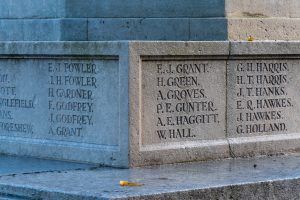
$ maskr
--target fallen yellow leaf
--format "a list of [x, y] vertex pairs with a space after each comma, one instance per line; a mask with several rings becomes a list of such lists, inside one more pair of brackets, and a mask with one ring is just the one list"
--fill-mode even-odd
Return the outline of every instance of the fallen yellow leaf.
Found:
[[254, 41], [255, 40], [251, 35], [248, 37], [248, 41]]
[[124, 181], [121, 180], [120, 182], [120, 186], [124, 186], [122, 187], [129, 186], [142, 186], [145, 184], [136, 183], [132, 182]]

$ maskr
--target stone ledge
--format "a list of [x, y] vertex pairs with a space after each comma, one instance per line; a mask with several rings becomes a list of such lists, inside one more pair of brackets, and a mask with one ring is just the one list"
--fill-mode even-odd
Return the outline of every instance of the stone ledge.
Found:
[[165, 41], [169, 40], [174, 41], [216, 41], [227, 40], [227, 20], [223, 18], [144, 18], [138, 17], [140, 18], [69, 18], [47, 19], [0, 19], [0, 41], [105, 41], [128, 40], [154, 40]]
[[290, 18], [300, 17], [300, 4], [298, 0], [284, 0], [286, 1], [278, 0], [250, 0], [246, 1], [236, 0], [226, 0], [226, 13], [228, 17], [246, 17], [250, 18], [263, 17], [292, 17]]
[[251, 36], [255, 38], [255, 40], [300, 40], [300, 18], [280, 18], [228, 18], [228, 40], [247, 40], [248, 37]]
[[[297, 154], [273, 157], [265, 157], [246, 159], [231, 159], [216, 161], [149, 167], [133, 169], [123, 169], [101, 168], [90, 170], [67, 170], [59, 172], [52, 172], [25, 174], [19, 173], [13, 176], [0, 176], [0, 192], [2, 196], [15, 197], [30, 199], [83, 199], [87, 200], [106, 199], [138, 200], [143, 199], [230, 199], [296, 199], [300, 198], [300, 171], [298, 167], [300, 163], [300, 156]], [[127, 180], [144, 184], [142, 187], [119, 187], [119, 180]]]

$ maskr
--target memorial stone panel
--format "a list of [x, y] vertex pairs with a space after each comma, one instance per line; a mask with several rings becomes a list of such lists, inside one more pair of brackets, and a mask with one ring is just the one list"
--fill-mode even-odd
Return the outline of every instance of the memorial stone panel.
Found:
[[229, 99], [228, 120], [228, 132], [230, 137], [246, 137], [281, 134], [296, 133], [300, 131], [299, 100], [299, 90], [300, 80], [298, 76], [300, 64], [299, 60], [289, 59], [260, 59], [256, 60], [233, 60], [229, 62], [228, 73], [229, 71], [229, 86], [228, 95]]
[[300, 108], [299, 97], [300, 74], [299, 43], [253, 43], [203, 42], [125, 42], [17, 43], [0, 43], [0, 153], [31, 156], [102, 164], [112, 166], [132, 167], [233, 157], [298, 152], [300, 141]]
[[144, 59], [142, 63], [142, 100], [143, 104], [142, 111], [142, 125], [143, 129], [141, 141], [143, 146], [152, 145], [166, 145], [177, 142], [199, 141], [225, 139], [225, 115], [226, 91], [225, 86], [226, 66], [226, 62], [222, 60], [203, 60], [199, 59], [193, 60], [175, 60], [150, 60]]
[[[100, 162], [95, 158], [89, 158], [89, 155], [83, 158], [85, 154], [81, 155], [81, 148], [86, 149], [106, 149], [104, 148], [118, 149], [120, 128], [119, 124], [119, 86], [120, 82], [119, 75], [119, 61], [117, 59], [95, 59], [61, 58], [37, 58], [17, 59], [0, 59], [0, 134], [1, 138], [10, 141], [16, 140], [25, 141], [30, 144], [38, 143], [45, 145], [45, 152], [47, 152], [47, 145], [53, 145], [58, 146], [51, 152], [45, 153], [49, 157], [55, 157], [55, 150], [60, 146], [71, 146], [76, 147], [77, 157], [78, 161], [88, 161]], [[65, 151], [58, 154], [69, 154]], [[32, 155], [38, 154], [32, 150]], [[27, 151], [31, 151], [29, 146]]]

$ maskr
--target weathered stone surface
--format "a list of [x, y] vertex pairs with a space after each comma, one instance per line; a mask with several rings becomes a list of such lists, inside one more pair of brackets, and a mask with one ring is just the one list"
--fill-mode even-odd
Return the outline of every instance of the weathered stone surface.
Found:
[[205, 18], [207, 19], [199, 18], [192, 18], [194, 19], [190, 19], [189, 34], [190, 35], [189, 40], [194, 41], [224, 41], [228, 40], [228, 23], [226, 18]]
[[286, 1], [278, 0], [226, 0], [226, 14], [228, 17], [245, 18], [264, 18], [275, 17], [290, 18], [288, 17], [295, 18], [299, 18], [300, 16], [300, 4], [298, 0], [284, 0]]
[[142, 60], [142, 118], [142, 125], [144, 130], [142, 132], [142, 146], [179, 142], [200, 140], [225, 139], [225, 98], [221, 98], [226, 96], [225, 77], [226, 74], [225, 69], [226, 65], [225, 61], [195, 60], [189, 60], [186, 57], [181, 60], [169, 60], [159, 59], [155, 58]]
[[24, 36], [23, 29], [24, 25], [22, 22], [22, 21], [17, 20], [12, 21], [8, 20], [0, 20], [0, 27], [1, 25], [0, 33], [0, 37], [1, 41], [10, 41], [23, 40]]
[[300, 117], [297, 112], [299, 96], [297, 94], [297, 87], [300, 83], [298, 77], [300, 64], [299, 60], [271, 59], [272, 60], [256, 59], [251, 60], [248, 59], [244, 60], [239, 60], [229, 61], [228, 70], [229, 83], [228, 94], [231, 98], [228, 102], [229, 112], [229, 127], [228, 132], [231, 137], [241, 137], [278, 134], [295, 133], [300, 129], [299, 124]]
[[60, 18], [65, 16], [65, 0], [24, 0], [20, 1], [16, 0], [2, 0], [0, 6], [0, 18], [5, 19], [43, 19], [56, 18]]
[[[17, 173], [13, 176], [0, 176], [0, 197], [5, 197], [31, 199], [73, 199], [77, 200], [85, 199], [89, 200], [118, 199], [126, 200], [151, 199], [193, 199], [197, 200], [216, 199], [254, 199], [300, 199], [300, 173], [299, 168], [300, 160], [299, 155], [289, 155], [291, 156], [270, 157], [243, 159], [229, 159], [218, 161], [214, 161], [203, 163], [192, 163], [132, 169], [119, 169], [101, 168], [94, 170], [64, 170], [60, 172], [49, 172], [43, 173], [21, 174]], [[141, 187], [123, 187], [119, 186], [119, 180], [125, 180], [145, 184]]]
[[288, 0], [284, 1], [278, 0], [226, 0], [226, 14], [228, 21], [228, 40], [246, 40], [250, 36], [254, 37], [257, 40], [300, 40], [299, 30], [300, 31], [299, 21], [300, 13], [300, 2], [296, 0]]
[[121, 1], [117, 0], [88, 0], [84, 1], [80, 0], [65, 0], [66, 4], [66, 17], [76, 18], [80, 17], [95, 18], [163, 18], [199, 18], [220, 17], [224, 17], [225, 4], [224, 0], [200, 0], [202, 1], [194, 0], [154, 0], [150, 1], [146, 0], [125, 0]]
[[88, 40], [87, 25], [87, 19], [24, 19], [12, 19], [14, 20], [6, 19], [0, 19], [0, 26], [2, 27], [0, 30], [0, 41], [62, 41], [84, 41]]
[[18, 174], [40, 173], [43, 172], [55, 171], [60, 172], [58, 171], [77, 170], [85, 170], [89, 169], [97, 167], [95, 166], [97, 165], [85, 164], [69, 162], [65, 162], [53, 160], [40, 159], [28, 157], [17, 157], [13, 156], [1, 155], [0, 158], [0, 176], [10, 176]]
[[228, 118], [227, 116], [229, 142], [231, 146], [231, 151], [234, 156], [249, 155], [270, 154], [283, 153], [291, 151], [298, 151], [300, 142], [299, 131], [300, 128], [299, 123], [300, 117], [298, 111], [300, 107], [298, 99], [300, 98], [298, 88], [300, 81], [298, 77], [300, 63], [299, 56], [295, 57], [294, 55], [299, 53], [299, 46], [295, 43], [290, 43], [287, 48], [287, 43], [281, 42], [272, 42], [268, 43], [257, 42], [253, 43], [233, 43], [231, 50], [232, 56], [238, 56], [247, 55], [247, 58], [233, 59], [239, 57], [234, 57], [228, 63], [228, 98]]
[[[135, 78], [130, 80], [130, 99], [131, 104], [130, 109], [131, 114], [130, 145], [130, 166], [134, 166], [154, 164], [172, 163], [176, 160], [180, 162], [191, 160], [201, 160], [209, 158], [228, 157], [229, 151], [225, 137], [225, 98], [225, 88], [226, 82], [225, 78], [226, 72], [224, 71], [226, 66], [225, 57], [229, 52], [227, 42], [222, 42], [218, 43], [212, 42], [201, 43], [195, 42], [171, 42], [162, 44], [155, 42], [131, 42], [130, 49], [130, 75]], [[213, 60], [208, 60], [206, 57], [213, 54], [218, 57], [223, 59], [223, 61]], [[188, 105], [195, 104], [194, 110]]]
[[89, 19], [88, 28], [89, 40], [102, 40], [100, 41], [109, 40], [189, 40], [189, 34], [187, 34], [189, 30], [189, 19], [185, 19], [183, 18], [179, 19], [163, 18], [164, 19], [158, 18], [147, 19], [141, 18], [106, 18], [101, 19]]
[[0, 43], [0, 80], [2, 84], [0, 88], [1, 100], [0, 119], [0, 151], [4, 153], [97, 163], [114, 166], [130, 167], [233, 157], [298, 152], [300, 143], [299, 130], [299, 96], [298, 92], [300, 59], [299, 42], [127, 42], [10, 42]]
[[[51, 0], [47, 1], [31, 0], [25, 0], [21, 2], [17, 0], [2, 0], [0, 7], [0, 41], [100, 41], [123, 40], [179, 40], [183, 41], [188, 40], [226, 40], [226, 20], [219, 20], [224, 17], [225, 3], [223, 0], [207, 0], [203, 1], [191, 0], [156, 0], [152, 1], [142, 0], [128, 0], [124, 1], [114, 0], [89, 0], [85, 1], [79, 0]], [[201, 35], [198, 29], [205, 30]]]
[[[127, 130], [128, 124], [127, 116], [128, 112], [127, 69], [123, 64], [126, 59], [119, 60], [122, 54], [126, 53], [126, 44], [116, 43], [87, 44], [73, 43], [68, 49], [68, 43], [57, 43], [52, 46], [48, 43], [40, 43], [36, 45], [31, 43], [2, 44], [1, 57], [6, 59], [0, 59], [1, 83], [0, 91], [1, 97], [0, 128], [1, 152], [4, 153], [88, 162], [119, 166], [128, 166]], [[34, 55], [34, 57], [16, 58], [10, 55], [22, 56], [16, 52], [20, 51], [26, 55]], [[48, 53], [43, 54], [43, 50]], [[89, 57], [90, 53], [94, 57]], [[79, 52], [78, 56], [74, 55]]]
[[[285, 153], [299, 151], [299, 135], [298, 96], [297, 87], [300, 81], [297, 77], [299, 65], [299, 56], [295, 56], [299, 51], [299, 42], [254, 42], [230, 43], [229, 49], [226, 43], [201, 43], [202, 47], [196, 45], [199, 43], [186, 43], [186, 46], [181, 46], [181, 43], [163, 43], [145, 43], [133, 42], [131, 46], [131, 73], [136, 78], [131, 80], [131, 116], [132, 128], [130, 132], [131, 136], [130, 156], [131, 166], [149, 164], [171, 163], [177, 160], [186, 161], [187, 157], [192, 160], [212, 159], [216, 156], [228, 157], [228, 153], [232, 157]], [[217, 72], [211, 78], [210, 73], [204, 73], [196, 75], [183, 73], [176, 77], [183, 76], [185, 81], [190, 76], [189, 86], [187, 86], [188, 81], [182, 82], [186, 85], [172, 84], [181, 66], [193, 66], [198, 62], [199, 66], [205, 64], [212, 66], [210, 72]], [[218, 117], [222, 116], [222, 112], [227, 112], [226, 126], [217, 123], [205, 124], [197, 124], [197, 120], [190, 120], [194, 116], [200, 114], [217, 114]], [[203, 89], [202, 100], [192, 97], [180, 98], [181, 94], [194, 88], [193, 83], [199, 85], [198, 89]], [[219, 110], [197, 110], [196, 103], [211, 99], [212, 104]], [[281, 101], [273, 107], [265, 107], [259, 108], [259, 101]], [[178, 107], [182, 105], [189, 105], [190, 110], [181, 111]], [[226, 110], [223, 109], [224, 102], [218, 98], [224, 98], [227, 94]], [[223, 77], [222, 69], [227, 68], [226, 81]], [[269, 66], [269, 68], [262, 68], [263, 72], [258, 71], [260, 66]], [[257, 84], [250, 83], [248, 76], [253, 76], [251, 80]], [[251, 106], [247, 109], [247, 102], [252, 102]], [[180, 94], [174, 99], [172, 93]], [[226, 95], [222, 92], [226, 84]], [[246, 117], [252, 116], [249, 123]], [[242, 87], [242, 96], [238, 96], [240, 91]], [[181, 123], [182, 117], [187, 120]], [[217, 56], [209, 57], [212, 53]], [[268, 77], [263, 80], [262, 75]], [[254, 127], [253, 131], [247, 127]], [[245, 96], [248, 91], [250, 95]], [[248, 66], [253, 66], [251, 70]]]
[[[227, 22], [225, 19], [213, 18], [204, 19], [200, 18], [189, 19], [189, 18], [128, 18], [98, 18], [88, 19], [66, 18], [64, 19], [13, 19], [15, 20], [0, 19], [0, 26], [3, 27], [0, 31], [0, 40], [3, 41], [103, 41], [126, 40], [155, 40], [194, 41], [201, 40], [206, 41], [223, 40], [227, 40]], [[200, 32], [199, 30], [204, 30]]]
[[0, 7], [0, 41], [101, 41], [124, 40], [151, 40], [200, 41], [245, 40], [251, 35], [257, 40], [300, 40], [299, 32], [300, 3], [296, 0], [253, 0], [249, 1], [227, 0], [156, 0], [152, 1], [144, 0], [128, 0], [124, 1], [114, 0], [51, 0], [47, 1], [27, 0], [20, 2], [16, 0], [2, 0]]
[[300, 40], [300, 18], [228, 18], [228, 40], [247, 40], [248, 37], [251, 36], [257, 40]]
[[84, 0], [86, 1], [78, 0], [25, 0], [21, 1], [17, 0], [2, 0], [0, 7], [0, 18], [13, 19], [21, 19], [25, 18], [30, 19], [55, 18], [132, 18], [139, 17], [143, 18], [147, 17], [152, 18], [175, 18], [182, 17], [186, 18], [191, 17], [201, 18], [214, 17], [223, 17], [225, 4], [224, 0], [204, 0], [200, 1], [194, 0], [155, 0], [151, 1], [143, 0], [125, 0], [121, 1], [117, 0]]
[[[185, 18], [145, 18], [104, 18], [100, 19], [89, 19], [88, 24], [88, 39], [92, 41], [95, 40], [148, 40], [181, 40], [185, 41], [192, 40], [192, 41], [199, 40], [207, 41], [220, 40], [227, 40], [227, 22], [225, 19], [211, 18], [205, 19], [197, 18], [193, 19]], [[199, 30], [203, 30], [200, 33]]]

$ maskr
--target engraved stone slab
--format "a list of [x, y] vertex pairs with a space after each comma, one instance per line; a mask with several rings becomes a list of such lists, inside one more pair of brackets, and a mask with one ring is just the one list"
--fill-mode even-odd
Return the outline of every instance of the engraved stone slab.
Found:
[[[114, 121], [118, 116], [118, 101], [109, 101], [109, 99], [118, 99], [118, 88], [119, 80], [114, 78], [118, 76], [118, 62], [115, 60], [97, 60], [57, 59], [10, 59], [6, 60], [0, 60], [0, 78], [1, 83], [0, 92], [1, 96], [0, 101], [1, 108], [0, 113], [0, 135], [10, 137], [42, 139], [91, 144], [102, 145], [109, 145], [113, 146], [118, 144], [118, 124]], [[110, 113], [106, 113], [102, 110], [108, 107], [110, 108]], [[96, 123], [99, 121], [103, 123]]]
[[[120, 59], [123, 46], [105, 43], [97, 44], [75, 44], [53, 43], [49, 44], [43, 43], [36, 45], [34, 49], [39, 53], [32, 52], [32, 43], [13, 43], [4, 47], [5, 51], [0, 60], [0, 146], [1, 152], [11, 154], [42, 157], [73, 161], [97, 163], [107, 165], [128, 167], [128, 160], [127, 151], [127, 137], [128, 116], [126, 96], [124, 92], [128, 94], [126, 85], [127, 81], [126, 67], [120, 68]], [[21, 49], [25, 55], [35, 54], [34, 56], [20, 57], [12, 56], [15, 49]], [[97, 53], [104, 45], [106, 49]], [[94, 56], [86, 55], [90, 50]], [[121, 103], [120, 96], [124, 98]]]
[[121, 42], [58, 42], [0, 43], [0, 153], [22, 155], [94, 163], [115, 166], [129, 167], [204, 160], [244, 156], [299, 152], [300, 138], [299, 93], [300, 77], [300, 42], [251, 42], [137, 42], [125, 41]]
[[142, 125], [143, 129], [142, 136], [142, 146], [153, 145], [160, 145], [175, 142], [210, 140], [225, 139], [225, 109], [226, 93], [225, 85], [226, 65], [225, 61], [191, 60], [143, 60], [142, 65], [142, 100], [143, 104], [142, 113]]
[[[154, 42], [143, 43], [137, 42], [132, 42], [130, 46], [131, 54], [131, 68], [130, 73], [133, 78], [130, 83], [131, 106], [130, 153], [130, 166], [137, 166], [212, 159], [211, 158], [229, 157], [229, 153], [228, 142], [226, 137], [226, 55], [228, 52], [228, 43], [225, 42], [217, 44], [212, 42], [202, 43], [195, 43], [173, 42], [161, 44]], [[211, 58], [212, 54], [216, 55]]]
[[[300, 114], [299, 116], [300, 107], [299, 100], [300, 96], [299, 89], [300, 81], [299, 76], [300, 70], [300, 63], [299, 59], [289, 59], [285, 58], [275, 59], [258, 59], [233, 60], [229, 61], [228, 72], [228, 132], [229, 138], [233, 138], [233, 144], [237, 144], [239, 150], [235, 150], [233, 145], [233, 152], [237, 155], [245, 155], [262, 153], [276, 152], [280, 152], [284, 149], [293, 148], [294, 144], [276, 144], [275, 140], [295, 140], [299, 137], [298, 134], [300, 130]], [[266, 143], [270, 143], [260, 146], [260, 143]], [[256, 146], [249, 147], [251, 144]]]

